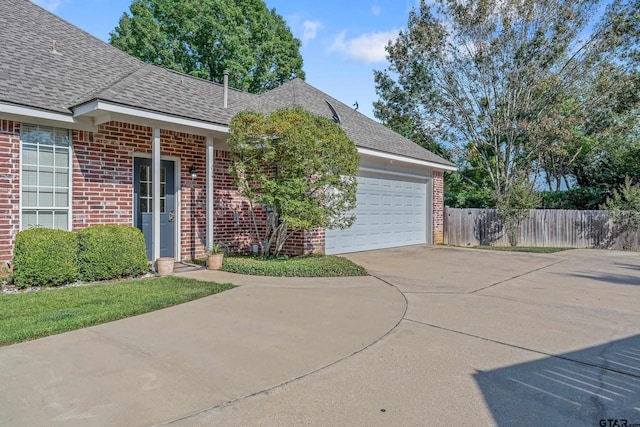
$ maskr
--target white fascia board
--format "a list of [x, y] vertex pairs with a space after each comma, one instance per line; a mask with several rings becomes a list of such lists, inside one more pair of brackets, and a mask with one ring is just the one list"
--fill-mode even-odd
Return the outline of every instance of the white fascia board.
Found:
[[11, 104], [0, 101], [0, 114], [6, 114], [23, 120], [31, 118], [56, 122], [71, 124], [75, 124], [79, 122], [70, 114], [59, 113], [54, 111], [42, 110], [38, 108], [26, 107], [22, 105]]
[[386, 153], [369, 149], [358, 147], [357, 150], [359, 154], [390, 160], [425, 166], [437, 169], [452, 171], [456, 171], [458, 169], [454, 166], [444, 165], [438, 163], [417, 159], [394, 154]]
[[202, 121], [185, 118], [138, 108], [130, 107], [105, 101], [95, 100], [78, 106], [73, 109], [74, 113], [74, 117], [81, 117], [87, 115], [94, 115], [97, 113], [110, 113], [126, 115], [153, 121], [169, 123], [175, 125], [201, 129], [207, 131], [223, 133], [229, 133], [228, 126], [219, 125]]

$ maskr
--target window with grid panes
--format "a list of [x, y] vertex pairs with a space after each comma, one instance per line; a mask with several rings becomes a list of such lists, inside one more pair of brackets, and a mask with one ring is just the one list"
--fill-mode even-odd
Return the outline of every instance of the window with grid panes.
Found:
[[70, 163], [71, 135], [69, 130], [45, 126], [22, 123], [21, 128], [21, 170], [22, 174], [21, 187], [21, 229], [26, 229], [33, 226], [40, 226], [65, 230], [69, 230], [70, 200]]

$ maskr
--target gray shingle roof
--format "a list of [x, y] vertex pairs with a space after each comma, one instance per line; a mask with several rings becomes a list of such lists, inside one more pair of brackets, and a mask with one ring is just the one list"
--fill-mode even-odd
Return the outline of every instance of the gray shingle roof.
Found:
[[[144, 63], [59, 18], [27, 0], [0, 0], [0, 40], [3, 54], [0, 60], [0, 101], [62, 113], [71, 114], [74, 107], [89, 101], [101, 100], [226, 126], [239, 110], [250, 109], [267, 112], [283, 107], [297, 105], [317, 114], [331, 118], [331, 113], [325, 101], [329, 101], [338, 112], [347, 135], [360, 147], [429, 161], [447, 166], [452, 164], [352, 109], [344, 104], [298, 79], [264, 94], [256, 95], [230, 89], [227, 110], [222, 107], [223, 89], [221, 85], [150, 65]], [[56, 52], [52, 52], [54, 39]]]
[[[105, 87], [144, 66], [142, 62], [111, 47], [94, 37], [58, 18], [52, 14], [26, 0], [1, 0], [0, 5], [0, 39], [2, 43], [3, 57], [0, 63], [0, 101], [4, 101], [58, 112], [69, 113], [69, 108], [78, 100]], [[52, 42], [56, 39], [56, 49], [58, 53], [52, 53]]]
[[341, 124], [346, 133], [356, 146], [386, 153], [396, 154], [449, 166], [455, 166], [450, 162], [407, 139], [332, 97], [299, 79], [295, 79], [259, 96], [250, 107], [262, 113], [268, 113], [278, 109], [294, 105], [318, 115], [332, 119], [333, 113], [326, 102], [330, 103], [339, 116]]

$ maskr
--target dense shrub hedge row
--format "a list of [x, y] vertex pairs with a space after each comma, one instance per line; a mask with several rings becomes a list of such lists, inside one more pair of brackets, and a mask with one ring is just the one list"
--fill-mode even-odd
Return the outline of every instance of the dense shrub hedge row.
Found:
[[78, 250], [78, 242], [75, 233], [66, 231], [43, 228], [34, 228], [18, 232], [15, 239], [13, 262], [13, 278], [14, 284], [20, 287], [26, 287], [31, 285], [44, 286], [58, 286], [73, 282], [78, 278], [77, 256]]
[[144, 237], [139, 229], [132, 227], [113, 225], [100, 225], [86, 228], [78, 232], [78, 264], [81, 280], [86, 281], [106, 280], [116, 278], [138, 276], [148, 271], [148, 265]]
[[37, 286], [58, 286], [74, 282], [79, 279], [85, 281], [104, 280], [123, 277], [134, 277], [145, 273], [148, 269], [144, 238], [139, 229], [133, 227], [116, 225], [101, 225], [86, 228], [76, 233], [39, 227], [21, 231], [16, 236], [13, 260], [13, 280], [15, 285], [20, 287]]

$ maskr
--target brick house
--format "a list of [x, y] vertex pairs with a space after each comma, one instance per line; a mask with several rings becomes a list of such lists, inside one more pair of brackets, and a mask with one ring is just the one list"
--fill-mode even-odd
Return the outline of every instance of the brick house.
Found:
[[252, 244], [246, 202], [239, 196], [227, 171], [230, 160], [226, 141], [230, 119], [242, 109], [266, 112], [294, 104], [339, 122], [358, 149], [361, 159], [358, 180], [357, 224], [347, 230], [319, 230], [294, 236], [287, 249], [293, 253], [319, 252], [336, 253], [414, 244], [442, 243], [443, 229], [443, 172], [456, 169], [454, 165], [397, 134], [299, 79], [261, 95], [254, 95], [144, 63], [95, 38], [26, 0], [7, 0], [0, 3], [0, 38], [4, 50], [0, 66], [0, 262], [10, 262], [16, 233], [35, 224], [74, 231], [95, 224], [132, 224], [144, 232], [149, 260], [165, 255], [185, 259], [202, 256], [208, 243], [223, 240], [239, 250], [248, 250]]

